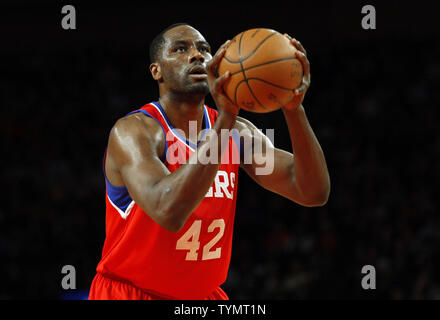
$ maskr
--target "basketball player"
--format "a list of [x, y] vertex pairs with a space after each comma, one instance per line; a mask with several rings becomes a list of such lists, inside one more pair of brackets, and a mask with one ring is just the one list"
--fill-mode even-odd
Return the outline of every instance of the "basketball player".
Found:
[[[222, 88], [231, 75], [216, 76], [216, 69], [225, 52], [226, 42], [212, 58], [210, 45], [197, 30], [186, 24], [177, 24], [167, 28], [154, 39], [150, 48], [150, 72], [159, 85], [159, 100], [148, 104], [118, 120], [111, 131], [103, 163], [106, 183], [106, 237], [101, 258], [91, 287], [89, 299], [229, 299], [220, 286], [226, 279], [230, 261], [239, 167], [265, 188], [304, 206], [321, 206], [327, 202], [330, 186], [329, 177], [323, 152], [307, 120], [302, 103], [306, 91], [310, 84], [310, 70], [305, 50], [297, 40], [291, 38], [291, 44], [299, 50], [297, 56], [304, 68], [303, 84], [294, 92], [293, 99], [282, 108], [292, 142], [293, 154], [273, 147], [269, 139], [250, 122], [238, 116], [239, 108], [228, 99]], [[265, 175], [257, 175], [256, 170], [259, 166], [256, 161], [225, 161], [225, 154], [231, 156], [243, 153], [242, 147], [246, 138], [263, 142], [263, 150], [273, 150], [273, 173]], [[217, 152], [217, 160], [207, 164], [192, 160], [196, 152]], [[231, 135], [228, 143], [221, 143], [220, 129], [235, 129], [241, 133], [245, 128], [250, 136]], [[168, 161], [171, 149], [183, 152], [185, 163]], [[205, 138], [190, 138], [190, 120], [197, 124], [197, 132], [205, 132]], [[204, 100], [208, 92], [213, 96], [217, 111], [205, 105]], [[253, 150], [252, 159], [259, 155]]]

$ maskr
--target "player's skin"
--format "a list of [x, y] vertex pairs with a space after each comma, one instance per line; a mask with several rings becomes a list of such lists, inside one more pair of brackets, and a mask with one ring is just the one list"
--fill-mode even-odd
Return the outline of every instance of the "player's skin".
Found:
[[[230, 76], [228, 72], [218, 78], [216, 74], [217, 67], [225, 52], [228, 42], [223, 45], [212, 58], [209, 44], [196, 29], [186, 25], [182, 25], [169, 30], [164, 34], [165, 42], [159, 61], [150, 64], [150, 72], [159, 85], [160, 102], [173, 126], [182, 130], [189, 138], [189, 121], [197, 121], [197, 131], [202, 131], [204, 97], [210, 92], [214, 100], [219, 114], [210, 134], [217, 133], [199, 144], [197, 152], [205, 152], [217, 138], [218, 154], [217, 164], [213, 163], [203, 164], [199, 162], [193, 164], [188, 161], [173, 172], [169, 171], [160, 159], [164, 152], [166, 140], [162, 129], [156, 121], [140, 113], [136, 113], [118, 120], [112, 129], [109, 138], [105, 167], [107, 178], [115, 186], [126, 186], [133, 200], [157, 223], [169, 231], [176, 232], [180, 230], [189, 216], [204, 198], [216, 175], [221, 161], [222, 147], [220, 130], [236, 128], [240, 131], [245, 129], [250, 139], [262, 139], [263, 146], [262, 150], [273, 149], [274, 159], [274, 171], [268, 175], [256, 175], [255, 170], [259, 165], [255, 162], [240, 165], [255, 181], [265, 188], [304, 206], [323, 206], [327, 201], [330, 190], [330, 180], [323, 151], [307, 119], [302, 103], [305, 94], [310, 84], [310, 69], [305, 50], [299, 42], [285, 35], [298, 50], [297, 57], [303, 65], [304, 75], [302, 85], [295, 90], [293, 99], [282, 108], [292, 144], [293, 154], [274, 147], [267, 137], [257, 131], [252, 123], [238, 116], [239, 108], [230, 101], [223, 90], [223, 86]], [[199, 66], [199, 71], [205, 74], [191, 74], [195, 65]]]

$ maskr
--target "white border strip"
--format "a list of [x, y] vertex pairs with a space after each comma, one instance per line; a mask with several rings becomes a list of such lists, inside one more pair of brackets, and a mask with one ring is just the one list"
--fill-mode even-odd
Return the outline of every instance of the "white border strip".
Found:
[[161, 115], [163, 119], [169, 130], [175, 137], [192, 151], [195, 152], [195, 149], [194, 149], [190, 146], [177, 135], [175, 134], [173, 130], [168, 123], [164, 115], [160, 109], [153, 103], [151, 103]]
[[135, 203], [133, 200], [131, 202], [125, 211], [125, 212], [120, 209], [120, 208], [115, 205], [107, 194], [107, 197], [112, 206], [116, 209], [123, 219], [126, 219], [131, 212], [132, 209]]
[[207, 107], [208, 106], [204, 105], [205, 115], [207, 117], [208, 121], [208, 129], [211, 129], [212, 127], [211, 121], [208, 110], [207, 111]]

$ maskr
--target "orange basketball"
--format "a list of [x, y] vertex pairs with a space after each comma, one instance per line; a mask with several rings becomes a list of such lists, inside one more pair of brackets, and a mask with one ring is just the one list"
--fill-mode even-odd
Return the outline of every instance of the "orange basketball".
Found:
[[226, 52], [219, 65], [218, 73], [222, 76], [228, 69], [231, 73], [231, 77], [224, 87], [226, 94], [237, 106], [248, 111], [259, 113], [267, 113], [278, 109], [285, 105], [293, 96], [293, 90], [300, 86], [303, 75], [302, 65], [295, 55], [297, 49], [292, 45], [287, 37], [274, 30], [262, 28], [246, 30], [234, 37], [227, 47]]

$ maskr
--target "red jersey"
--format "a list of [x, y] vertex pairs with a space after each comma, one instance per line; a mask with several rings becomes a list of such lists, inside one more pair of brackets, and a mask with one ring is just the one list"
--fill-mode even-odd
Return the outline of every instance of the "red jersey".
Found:
[[[153, 221], [131, 198], [126, 187], [112, 186], [106, 177], [106, 237], [100, 262], [97, 267], [97, 272], [114, 279], [124, 280], [143, 290], [170, 299], [204, 299], [226, 280], [230, 261], [237, 190], [239, 140], [232, 135], [229, 139], [229, 147], [222, 156], [222, 162], [212, 185], [199, 205], [189, 217], [181, 230], [176, 233], [170, 232]], [[160, 104], [154, 101], [131, 113], [140, 112], [156, 120], [162, 126], [166, 139], [166, 146], [162, 161], [171, 173], [181, 166], [182, 161], [168, 161], [167, 154], [178, 152], [188, 159], [198, 147], [184, 138], [172, 126]], [[204, 106], [204, 129], [210, 129], [215, 122], [218, 114], [214, 109]]]

